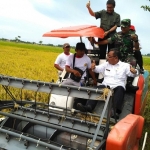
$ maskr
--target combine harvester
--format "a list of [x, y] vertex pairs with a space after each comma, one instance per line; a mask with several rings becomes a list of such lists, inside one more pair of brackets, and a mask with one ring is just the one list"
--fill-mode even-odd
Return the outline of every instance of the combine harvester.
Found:
[[[144, 110], [148, 91], [149, 72], [145, 70], [143, 75], [136, 77], [133, 84], [139, 87], [135, 94], [131, 93], [126, 93], [124, 103], [123, 111], [120, 115], [118, 120], [110, 117], [112, 105], [113, 105], [113, 90], [109, 89], [95, 89], [90, 86], [79, 87], [68, 85], [61, 85], [61, 82], [57, 83], [38, 81], [1, 75], [0, 76], [0, 81], [1, 89], [3, 88], [6, 92], [6, 98], [9, 96], [13, 100], [0, 100], [0, 113], [3, 117], [0, 121], [0, 150], [48, 150], [46, 149], [53, 150], [139, 150], [139, 141], [142, 135], [144, 123], [144, 118], [141, 116]], [[103, 38], [103, 30], [98, 27], [86, 25], [84, 26], [78, 26], [58, 29], [44, 34], [43, 37], [62, 37], [60, 38], [73, 37], [83, 37], [98, 37]], [[98, 100], [97, 106], [92, 113], [83, 113], [73, 108], [74, 98], [80, 98], [85, 99]], [[35, 100], [33, 101], [21, 99], [23, 90], [32, 91], [35, 93]], [[37, 102], [36, 97], [38, 92], [43, 93], [48, 93], [48, 103]], [[88, 54], [91, 59], [95, 59], [98, 63], [102, 63], [98, 59], [97, 50], [89, 50]], [[13, 92], [13, 88], [19, 88], [20, 99], [15, 99]], [[11, 108], [11, 112], [9, 113], [2, 111], [7, 108]], [[97, 77], [100, 78], [101, 74]]]

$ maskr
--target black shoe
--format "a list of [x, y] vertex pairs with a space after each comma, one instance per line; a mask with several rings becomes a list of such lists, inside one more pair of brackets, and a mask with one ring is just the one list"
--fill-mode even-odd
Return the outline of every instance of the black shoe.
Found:
[[114, 118], [115, 120], [115, 116], [118, 121], [119, 117], [119, 114], [117, 113], [112, 115], [111, 114], [111, 118]]
[[85, 106], [84, 106], [80, 103], [77, 104], [77, 109], [83, 112], [86, 112], [86, 110]]
[[92, 112], [92, 109], [90, 105], [84, 106], [80, 103], [78, 103], [77, 106], [78, 110], [82, 111], [83, 112]]
[[91, 113], [92, 111], [92, 107], [90, 105], [86, 105], [88, 106], [85, 106], [87, 111]]
[[130, 92], [134, 92], [133, 93], [137, 91], [139, 88], [138, 86], [134, 86], [131, 84], [127, 84], [126, 87], [126, 91]]

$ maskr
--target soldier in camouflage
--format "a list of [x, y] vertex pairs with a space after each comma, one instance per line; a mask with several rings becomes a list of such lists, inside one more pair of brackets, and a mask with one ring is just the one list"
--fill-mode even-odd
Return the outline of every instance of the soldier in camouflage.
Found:
[[121, 22], [121, 30], [123, 30], [115, 34], [111, 37], [105, 40], [97, 42], [95, 40], [94, 43], [102, 45], [105, 44], [110, 43], [114, 43], [115, 45], [115, 49], [116, 47], [119, 51], [120, 49], [121, 54], [121, 58], [120, 60], [124, 62], [130, 63], [133, 67], [136, 67], [136, 59], [134, 58], [133, 47], [133, 42], [135, 43], [134, 47], [139, 48], [138, 37], [136, 34], [130, 32], [130, 19], [123, 19]]

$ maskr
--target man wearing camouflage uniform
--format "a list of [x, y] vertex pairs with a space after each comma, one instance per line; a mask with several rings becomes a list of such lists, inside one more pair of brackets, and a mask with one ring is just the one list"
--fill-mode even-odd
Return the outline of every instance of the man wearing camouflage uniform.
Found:
[[[134, 42], [134, 46], [136, 49], [140, 49], [139, 48], [138, 36], [135, 34], [130, 32], [130, 19], [123, 19], [121, 22], [121, 31], [117, 33], [116, 33], [111, 37], [105, 40], [101, 41], [98, 42], [94, 41], [95, 44], [99, 44], [101, 45], [110, 43], [114, 43], [115, 45], [115, 49], [116, 47], [119, 51], [120, 49], [121, 54], [121, 58], [120, 60], [124, 62], [126, 62], [130, 64], [135, 68], [136, 66], [136, 59], [134, 57], [133, 48], [133, 44]], [[133, 78], [128, 78], [127, 83], [127, 87], [132, 90], [132, 88], [134, 92], [135, 91], [139, 88], [137, 87], [133, 87], [132, 84]]]
[[136, 59], [134, 58], [133, 47], [133, 40], [136, 44], [136, 47], [139, 47], [138, 38], [139, 37], [135, 34], [128, 31], [130, 31], [130, 21], [129, 19], [125, 19], [121, 21], [121, 30], [123, 30], [119, 32], [115, 34], [115, 35], [108, 39], [108, 42], [111, 43], [115, 43], [115, 48], [119, 49], [121, 53], [121, 61], [129, 63], [134, 67], [136, 67]]

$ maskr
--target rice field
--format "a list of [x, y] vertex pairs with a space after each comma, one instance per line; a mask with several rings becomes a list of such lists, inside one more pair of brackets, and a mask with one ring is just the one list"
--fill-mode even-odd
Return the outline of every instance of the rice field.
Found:
[[[17, 43], [14, 45], [18, 45], [16, 47], [13, 45], [14, 43], [7, 45], [8, 46], [3, 45], [2, 46], [0, 42], [1, 47], [0, 52], [1, 63], [0, 72], [0, 73], [6, 75], [14, 76], [22, 78], [26, 78], [36, 80], [50, 81], [53, 79], [55, 79], [56, 81], [57, 72], [53, 66], [55, 60], [57, 56], [61, 51], [61, 48], [44, 46], [36, 45], [30, 45], [26, 46], [26, 44], [21, 44]], [[52, 52], [55, 51], [56, 49], [56, 52]]]
[[[56, 81], [57, 79], [57, 71], [53, 66], [55, 60], [58, 54], [62, 52], [62, 48], [60, 47], [55, 47], [38, 45], [28, 44], [17, 43], [0, 41], [0, 74], [12, 76], [20, 78], [25, 78], [35, 80], [39, 80], [49, 82], [53, 80]], [[144, 115], [145, 120], [145, 124], [144, 131], [143, 133], [148, 132], [148, 137], [146, 146], [145, 150], [150, 150], [150, 130], [149, 126], [150, 122], [150, 93], [148, 96], [147, 103]], [[41, 100], [47, 103], [48, 99], [48, 95], [46, 93], [43, 97], [39, 92], [35, 98], [35, 94], [31, 92], [28, 92], [24, 90], [23, 93], [23, 98], [25, 99], [29, 99], [31, 100], [36, 98], [39, 102]], [[145, 69], [150, 71], [150, 57], [143, 57], [144, 61], [144, 67]], [[3, 90], [1, 86], [0, 89], [0, 93], [4, 93], [0, 95], [0, 99], [6, 99], [7, 95], [6, 95]], [[12, 89], [14, 90], [14, 96], [18, 99], [20, 99], [19, 92], [21, 92], [16, 89]], [[74, 52], [73, 48], [71, 51]], [[142, 141], [141, 144], [139, 145], [142, 145]]]

